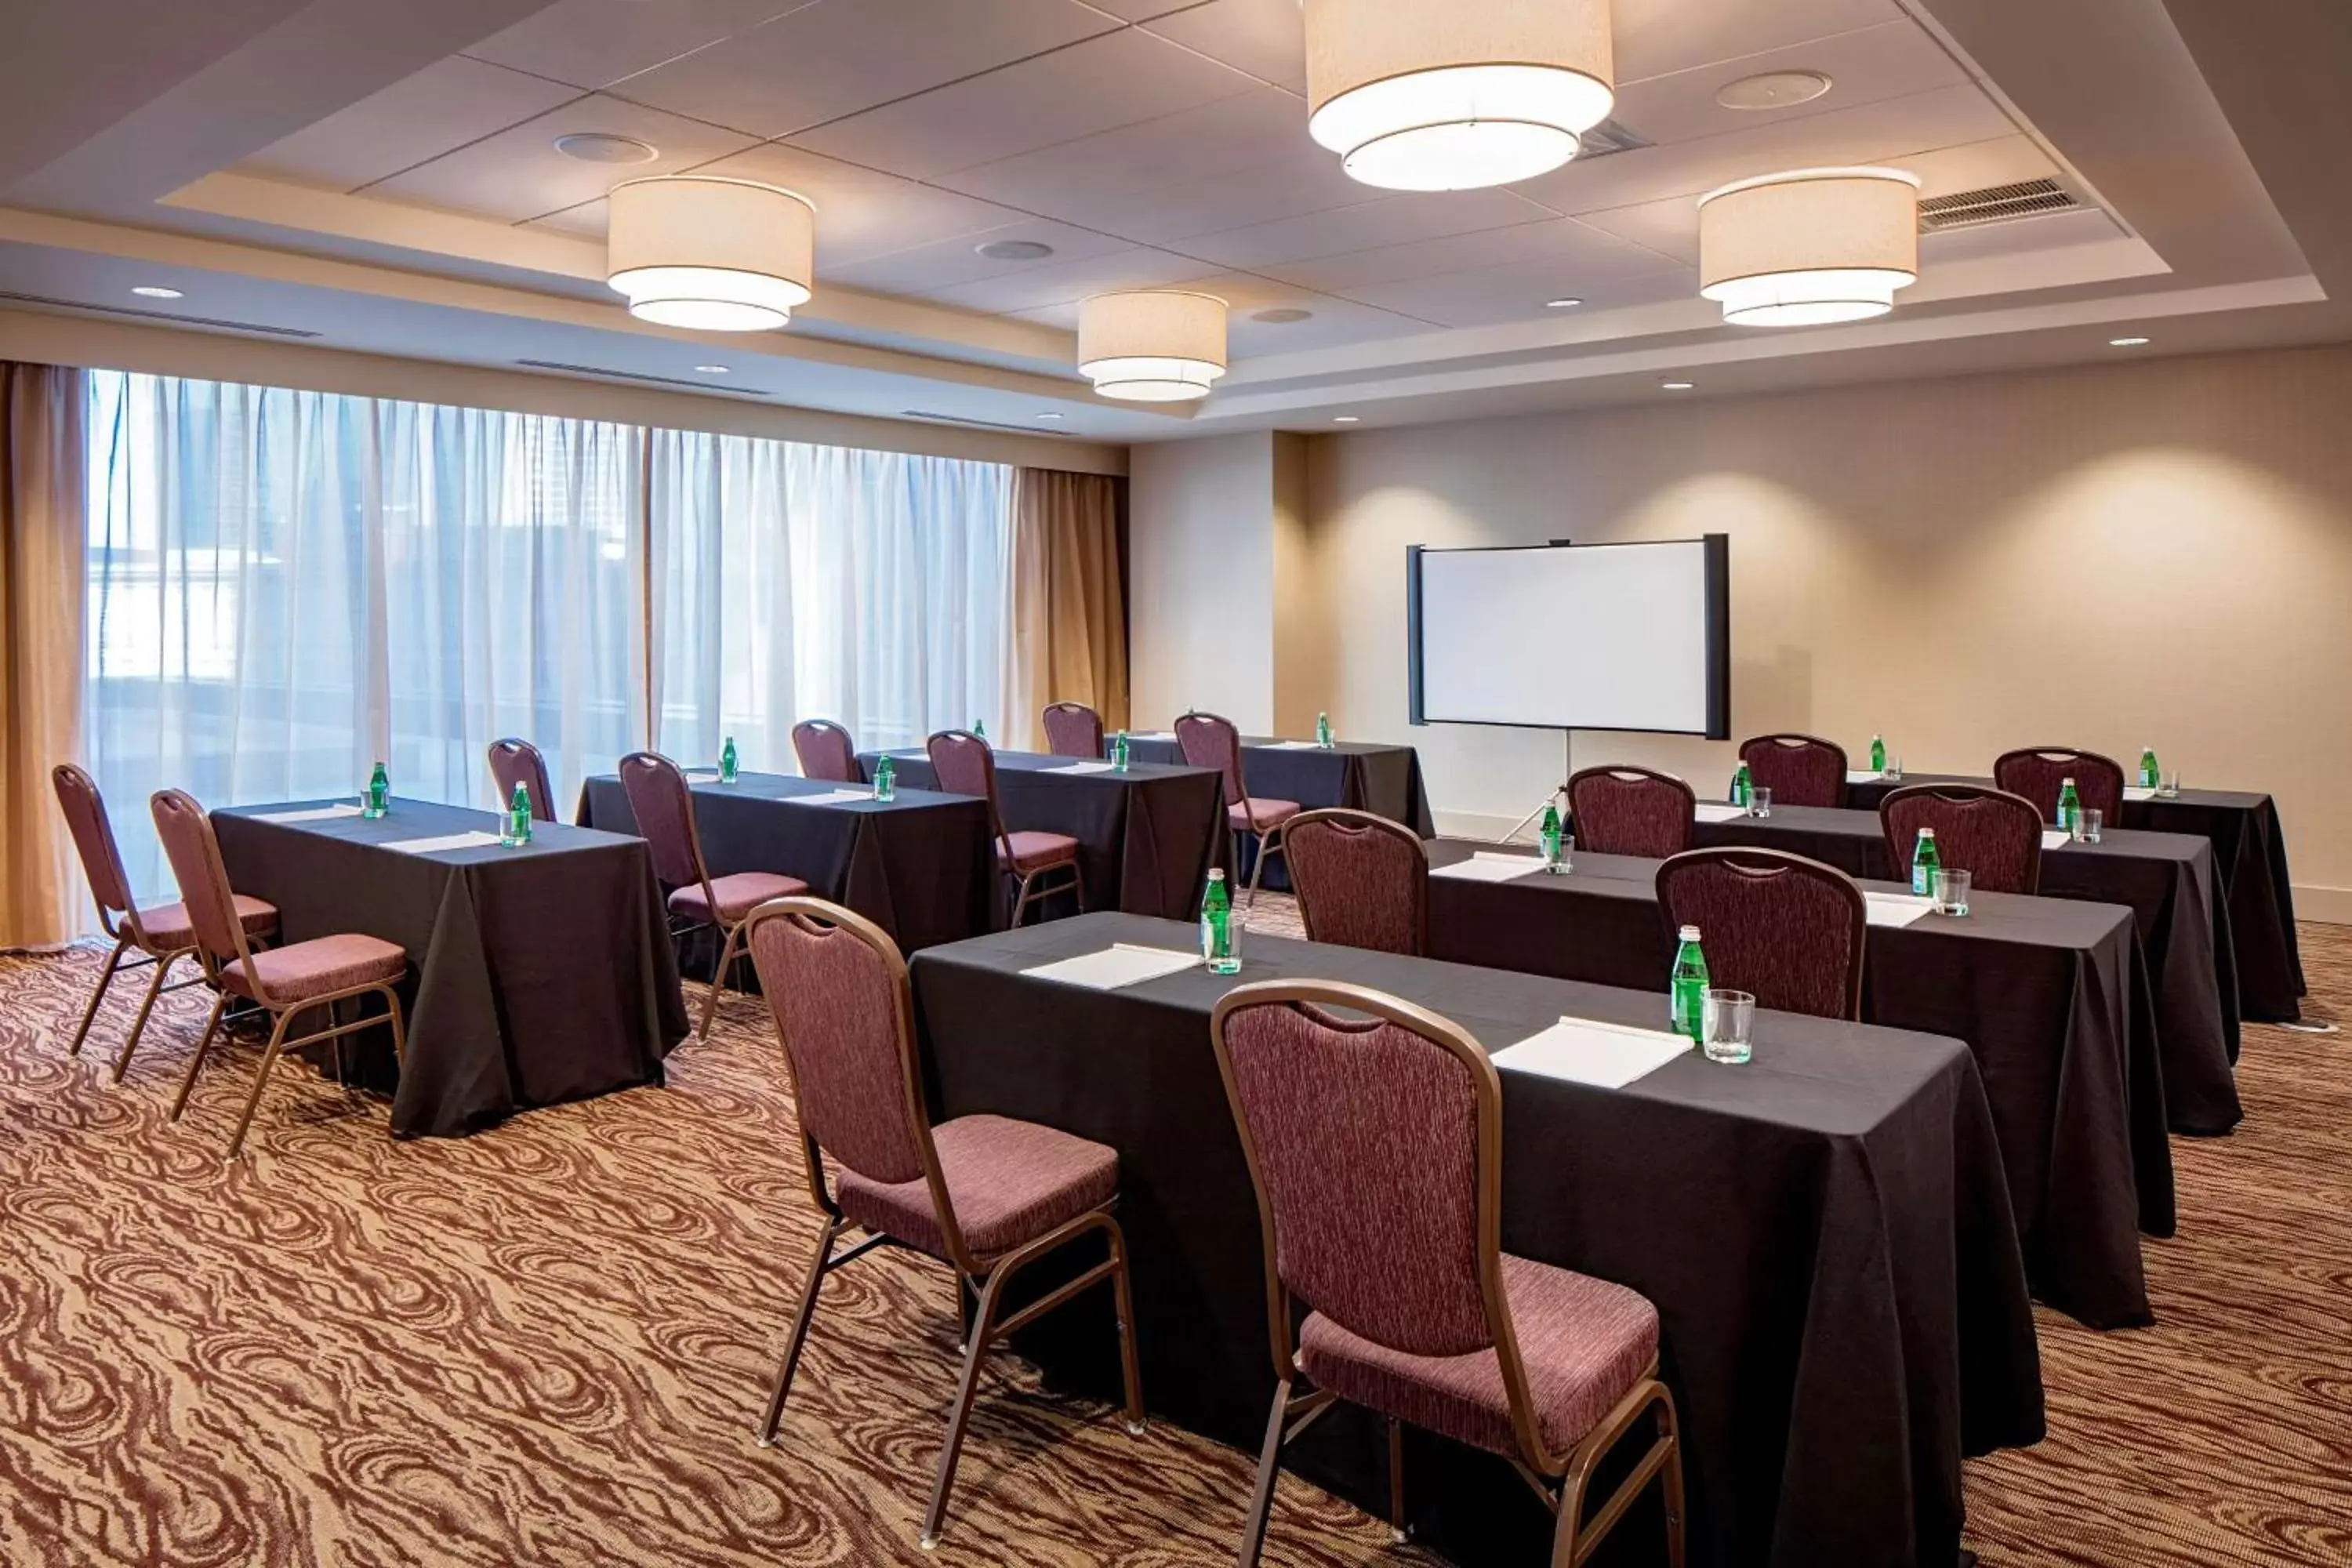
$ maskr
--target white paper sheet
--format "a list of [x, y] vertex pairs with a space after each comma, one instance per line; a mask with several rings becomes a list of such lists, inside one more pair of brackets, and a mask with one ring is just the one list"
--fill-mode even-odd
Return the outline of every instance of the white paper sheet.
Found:
[[1103, 950], [1024, 970], [1024, 975], [1107, 991], [1172, 974], [1202, 963], [1200, 954], [1119, 942]]
[[362, 816], [363, 808], [354, 804], [341, 804], [321, 808], [312, 808], [256, 815], [255, 820], [272, 823], [289, 824], [327, 820]]
[[2063, 830], [2044, 829], [2042, 834], [2042, 847], [2046, 851], [2061, 848], [2069, 845], [2072, 841], [2070, 834]]
[[1701, 802], [1696, 805], [1696, 817], [1697, 821], [1708, 823], [1721, 823], [1738, 820], [1751, 815], [1747, 807], [1729, 804]]
[[1313, 741], [1285, 740], [1272, 743], [1267, 749], [1286, 750], [1321, 750], [1319, 743]]
[[833, 805], [852, 803], [869, 802], [874, 798], [870, 789], [839, 788], [817, 795], [801, 795], [782, 797], [794, 804], [815, 805]]
[[1429, 876], [1485, 882], [1502, 882], [1542, 869], [1542, 859], [1534, 857], [1478, 852], [1468, 860], [1430, 868]]
[[2158, 798], [2158, 792], [2154, 787], [2126, 786], [2123, 792], [2123, 799], [2127, 802], [2141, 802], [2151, 801]]
[[1066, 774], [1094, 774], [1115, 771], [1112, 763], [1107, 762], [1079, 761], [1069, 764], [1041, 770], [1048, 773]]
[[1882, 782], [1885, 776], [1882, 772], [1874, 770], [1851, 770], [1847, 771], [1846, 779], [1849, 784], [1857, 784]]
[[716, 772], [698, 772], [688, 771], [682, 775], [689, 784], [718, 784], [720, 775]]
[[476, 830], [443, 836], [383, 843], [383, 847], [415, 854], [499, 846], [502, 841], [498, 834]]
[[1622, 1088], [1694, 1048], [1690, 1040], [1679, 1035], [1598, 1021], [1563, 1017], [1556, 1026], [1492, 1055], [1497, 1069], [1524, 1072], [1609, 1089]]
[[1175, 742], [1179, 737], [1172, 731], [1139, 732], [1130, 731], [1129, 735], [1130, 740], [1142, 740], [1157, 742]]
[[1935, 910], [1937, 902], [1932, 898], [1865, 891], [1866, 921], [1869, 925], [1897, 928], [1909, 926]]

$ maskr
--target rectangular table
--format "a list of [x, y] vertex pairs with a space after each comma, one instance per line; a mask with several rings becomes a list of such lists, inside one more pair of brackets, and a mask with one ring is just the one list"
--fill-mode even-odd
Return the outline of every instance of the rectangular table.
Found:
[[297, 823], [263, 822], [262, 816], [328, 803], [221, 808], [211, 816], [232, 885], [278, 906], [286, 942], [340, 933], [368, 934], [403, 946], [412, 966], [403, 988], [407, 1056], [395, 1073], [388, 1029], [370, 1030], [345, 1042], [347, 1062], [362, 1080], [392, 1092], [392, 1130], [397, 1136], [464, 1134], [520, 1110], [663, 1081], [663, 1058], [688, 1027], [651, 856], [641, 839], [541, 822], [529, 846], [471, 847], [415, 854], [385, 847], [399, 841], [499, 829], [495, 813], [399, 798], [382, 820], [352, 816]]
[[[1656, 1303], [1663, 1323], [1662, 1368], [1681, 1412], [1694, 1563], [1953, 1564], [1962, 1520], [1961, 1456], [2038, 1441], [2044, 1432], [2038, 1348], [1994, 1125], [1973, 1058], [1958, 1041], [1766, 1013], [1751, 1065], [1722, 1068], [1691, 1053], [1620, 1091], [1506, 1073], [1503, 1242], [1507, 1251], [1625, 1283]], [[1191, 926], [1101, 913], [927, 951], [911, 966], [937, 1118], [992, 1112], [1045, 1122], [1118, 1149], [1146, 1398], [1160, 1414], [1219, 1439], [1254, 1449], [1273, 1390], [1255, 1200], [1208, 1039], [1209, 1012], [1234, 984], [1302, 975], [1363, 984], [1443, 1012], [1493, 1050], [1538, 1032], [1567, 1014], [1654, 1026], [1656, 995], [1250, 934], [1240, 977], [1188, 971], [1108, 994], [1024, 976], [1020, 970], [1125, 942], [1186, 949]], [[1551, 1522], [1504, 1461], [1418, 1435], [1410, 1447], [1407, 1499], [1423, 1542], [1468, 1563], [1540, 1563]], [[1297, 1451], [1301, 1470], [1376, 1508], [1385, 1491], [1378, 1424], [1333, 1416]], [[1040, 1325], [1023, 1344], [1059, 1382], [1116, 1389], [1108, 1311], [1090, 1308]], [[1613, 1539], [1626, 1562], [1659, 1561], [1663, 1542], [1637, 1518]]]
[[[2110, 829], [2100, 844], [2070, 844], [2043, 852], [2041, 896], [2122, 905], [2132, 909], [2147, 957], [2160, 1043], [2168, 1126], [2193, 1136], [2224, 1134], [2243, 1117], [2232, 1071], [2240, 1032], [2228, 911], [2214, 886], [2211, 847], [2191, 836]], [[1908, 881], [1908, 866], [1895, 867], [1875, 812], [1774, 805], [1769, 817], [1697, 823], [1694, 841], [1700, 846], [1750, 844], [1796, 852], [1830, 864], [1860, 879]]]
[[[809, 800], [851, 786], [787, 775], [745, 773], [732, 784], [688, 781], [706, 862], [713, 877], [751, 870], [780, 872], [803, 879], [816, 895], [844, 905], [883, 925], [904, 952], [980, 934], [1000, 923], [994, 857], [984, 804], [973, 798], [902, 787], [889, 804], [866, 799], [814, 804]], [[635, 821], [619, 778], [606, 774], [586, 781], [577, 812], [580, 823], [616, 833], [635, 833]]]
[[[2273, 798], [2263, 793], [2186, 789], [2175, 799], [2125, 800], [2119, 825], [2125, 828], [2199, 836], [2210, 840], [2229, 912], [2242, 1016], [2263, 1024], [2297, 1022], [2306, 987], [2300, 954], [2284, 832]], [[1903, 784], [1958, 782], [1990, 788], [1992, 779], [1960, 775], [1911, 773], [1894, 783], [1881, 779], [1850, 784], [1852, 805], [1874, 811], [1885, 795]]]
[[[1253, 796], [1296, 801], [1307, 810], [1339, 807], [1366, 811], [1406, 825], [1426, 840], [1436, 833], [1415, 747], [1377, 742], [1337, 742], [1328, 750], [1265, 737], [1243, 737], [1242, 769], [1244, 788]], [[1138, 761], [1179, 764], [1184, 760], [1180, 742], [1172, 736], [1130, 734], [1131, 756]], [[1289, 889], [1286, 862], [1277, 855], [1267, 867], [1261, 885], [1268, 889]], [[1238, 873], [1245, 879], [1249, 868], [1244, 863]]]
[[[1087, 908], [1190, 919], [1197, 910], [1209, 868], [1231, 865], [1221, 780], [1212, 771], [1136, 762], [1128, 773], [1068, 772], [1076, 760], [1045, 754], [998, 750], [994, 754], [1001, 806], [1008, 830], [1056, 832], [1077, 838]], [[936, 789], [937, 774], [920, 749], [891, 752], [899, 788]], [[869, 780], [880, 752], [859, 754], [859, 763]], [[1070, 900], [1056, 898], [1055, 906], [1067, 909]]]
[[[2116, 905], [1979, 893], [1966, 920], [1930, 915], [1906, 927], [1872, 927], [1867, 933], [1862, 1016], [1868, 1022], [1963, 1039], [1974, 1053], [1992, 1111], [2030, 1279], [2041, 1298], [2095, 1329], [2152, 1322], [2138, 1236], [2175, 1234], [2175, 1193], [2158, 1047], [2131, 910]], [[1659, 1020], [1677, 942], [1654, 892], [1658, 860], [1577, 852], [1567, 875], [1545, 875], [1539, 858], [1525, 856], [1528, 874], [1499, 883], [1433, 875], [1429, 881], [1429, 954], [1438, 959], [1654, 992]], [[1443, 839], [1429, 846], [1433, 868], [1497, 851], [1490, 846]], [[1893, 884], [1871, 884], [1873, 891], [1908, 891]]]

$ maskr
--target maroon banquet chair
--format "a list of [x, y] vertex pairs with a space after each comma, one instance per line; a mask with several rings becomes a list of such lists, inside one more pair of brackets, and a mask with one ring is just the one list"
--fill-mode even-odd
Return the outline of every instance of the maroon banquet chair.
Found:
[[1091, 707], [1076, 702], [1057, 701], [1044, 709], [1042, 719], [1051, 754], [1099, 761], [1104, 753], [1105, 729], [1100, 715]]
[[[920, 1543], [928, 1550], [939, 1539], [981, 1368], [989, 1351], [1034, 1320], [1105, 1279], [1113, 1284], [1128, 1431], [1139, 1436], [1145, 1424], [1125, 1241], [1116, 1217], [1119, 1164], [1115, 1150], [1043, 1125], [981, 1113], [932, 1126], [922, 1081], [907, 966], [891, 939], [874, 922], [821, 900], [796, 897], [767, 903], [750, 916], [747, 942], [787, 1058], [810, 1194], [825, 1217], [758, 1436], [772, 1447], [825, 1277], [880, 1246], [901, 1246], [949, 1264], [979, 1304], [967, 1318], [961, 1380], [940, 1458]], [[1021, 1270], [1073, 1243], [1099, 1234], [1108, 1256], [1034, 1303], [1006, 1313], [1004, 1293]], [[869, 1235], [836, 1255], [835, 1243], [854, 1225]]]
[[1738, 756], [1748, 768], [1752, 783], [1770, 789], [1774, 805], [1843, 808], [1848, 803], [1847, 752], [1833, 742], [1802, 734], [1784, 733], [1755, 737], [1742, 743]]
[[530, 742], [515, 737], [494, 742], [488, 750], [488, 764], [496, 787], [499, 809], [507, 808], [518, 784], [526, 789], [533, 820], [553, 823], [557, 820], [548, 773], [541, 752]]
[[1907, 872], [1920, 827], [1933, 829], [1942, 867], [1969, 872], [1974, 890], [2030, 895], [2038, 894], [2043, 822], [2032, 801], [2007, 791], [1958, 784], [1924, 784], [1902, 787], [1883, 797], [1878, 809], [1884, 834], [1898, 879]]
[[781, 873], [751, 870], [714, 878], [709, 872], [699, 840], [690, 789], [678, 766], [659, 752], [639, 752], [621, 759], [618, 771], [640, 837], [649, 847], [657, 879], [665, 890], [673, 942], [705, 928], [719, 932], [720, 945], [698, 1029], [698, 1037], [707, 1039], [719, 996], [737, 955], [744, 921], [754, 908], [772, 899], [805, 894], [809, 886], [800, 879]]
[[2100, 811], [2107, 826], [2118, 826], [2126, 784], [2124, 770], [2116, 761], [2100, 754], [2063, 747], [2048, 746], [2011, 751], [1995, 761], [1994, 776], [1998, 788], [2025, 798], [2035, 806], [2042, 822], [2054, 822], [2063, 780], [2073, 778], [2081, 806]]
[[[1391, 1526], [1402, 1539], [1405, 1519], [1401, 1426], [1408, 1423], [1513, 1460], [1558, 1517], [1551, 1563], [1580, 1565], [1654, 1478], [1662, 1482], [1670, 1562], [1683, 1563], [1683, 1479], [1674, 1399], [1656, 1377], [1660, 1323], [1654, 1305], [1626, 1287], [1500, 1251], [1502, 1087], [1486, 1050], [1451, 1021], [1377, 991], [1328, 982], [1287, 981], [1243, 985], [1225, 995], [1213, 1014], [1212, 1040], [1258, 1200], [1276, 1387], [1237, 1562], [1251, 1568], [1261, 1553], [1283, 1448], [1340, 1401], [1387, 1419]], [[1653, 1438], [1586, 1531], [1583, 1501], [1594, 1467], [1647, 1415]]]
[[1250, 841], [1256, 846], [1244, 908], [1253, 908], [1266, 859], [1282, 854], [1288, 865], [1285, 841], [1286, 825], [1302, 811], [1298, 802], [1265, 797], [1252, 797], [1245, 792], [1238, 730], [1229, 720], [1212, 714], [1191, 712], [1179, 719], [1173, 726], [1187, 765], [1219, 772], [1223, 781], [1229, 827], [1235, 837], [1236, 855]]
[[[180, 957], [196, 957], [198, 945], [192, 920], [184, 902], [170, 902], [142, 910], [131, 892], [100, 792], [88, 772], [66, 763], [52, 769], [53, 788], [73, 839], [97, 908], [100, 928], [115, 943], [85, 1008], [68, 1054], [79, 1056], [112, 979], [121, 973], [150, 965], [154, 970], [132, 1025], [111, 1068], [111, 1080], [121, 1083], [159, 994], [207, 981], [204, 973], [167, 984], [167, 977]], [[257, 898], [232, 894], [236, 918], [247, 935], [257, 942], [276, 937], [280, 921], [278, 907]], [[125, 963], [124, 955], [134, 948], [144, 956]]]
[[1664, 773], [1628, 764], [1585, 769], [1572, 776], [1566, 784], [1573, 833], [1580, 849], [1664, 860], [1690, 847], [1696, 816], [1696, 796], [1687, 783]]
[[1845, 1020], [1859, 1019], [1866, 925], [1866, 900], [1855, 881], [1830, 865], [1780, 850], [1739, 847], [1690, 850], [1666, 860], [1655, 876], [1659, 905], [1670, 927], [1697, 926], [1712, 986], [1748, 992], [1761, 1008]]
[[824, 720], [807, 720], [794, 725], [792, 734], [793, 748], [803, 776], [811, 780], [856, 784], [866, 783], [850, 733], [839, 724]]
[[[151, 807], [158, 836], [173, 868], [193, 930], [196, 953], [219, 994], [170, 1111], [170, 1120], [179, 1121], [232, 997], [243, 997], [269, 1013], [273, 1026], [226, 1154], [232, 1162], [239, 1156], [272, 1069], [282, 1055], [322, 1041], [333, 1044], [336, 1080], [341, 1083], [341, 1039], [384, 1021], [370, 1016], [335, 1026], [333, 1008], [341, 1002], [380, 995], [386, 1005], [396, 1059], [405, 1055], [403, 1009], [395, 986], [407, 974], [407, 956], [400, 945], [358, 933], [329, 935], [259, 951], [251, 945], [222, 860], [211, 822], [199, 803], [182, 791], [166, 789], [152, 796]], [[289, 1038], [292, 1020], [322, 1008], [330, 1026]]]
[[[1010, 924], [1018, 929], [1031, 903], [1065, 890], [1075, 893], [1080, 912], [1086, 910], [1078, 840], [1070, 836], [1043, 831], [1008, 831], [1002, 814], [992, 751], [984, 739], [965, 731], [944, 731], [929, 736], [926, 749], [942, 792], [985, 798], [997, 850], [998, 871], [1017, 878], [1017, 890]], [[1041, 879], [1056, 871], [1066, 871], [1066, 879], [1042, 885]]]
[[1370, 813], [1342, 807], [1305, 812], [1291, 819], [1284, 830], [1285, 857], [1308, 941], [1411, 955], [1422, 955], [1426, 946], [1428, 868], [1426, 852], [1417, 835], [1402, 825]]

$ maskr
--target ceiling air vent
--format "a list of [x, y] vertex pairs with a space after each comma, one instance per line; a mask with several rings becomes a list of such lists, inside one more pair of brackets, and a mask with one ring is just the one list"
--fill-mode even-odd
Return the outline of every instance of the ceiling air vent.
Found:
[[320, 331], [178, 313], [100, 304], [0, 290], [0, 301], [107, 316], [152, 321], [174, 326], [207, 328], [289, 339], [315, 339], [322, 335]]
[[925, 422], [1012, 432], [1025, 435], [1052, 437], [1061, 432], [939, 412], [908, 409], [901, 411], [901, 417]]
[[1580, 134], [1574, 163], [1579, 164], [1616, 153], [1652, 147], [1654, 143], [1612, 118], [1604, 121]]
[[1918, 205], [1919, 229], [1924, 234], [2078, 210], [2083, 205], [2054, 179], [2045, 177], [1922, 200]]
[[772, 395], [765, 391], [737, 385], [719, 385], [706, 380], [691, 380], [649, 374], [534, 359], [521, 359], [515, 363], [522, 367], [598, 379], [681, 388], [705, 394], [768, 397]]

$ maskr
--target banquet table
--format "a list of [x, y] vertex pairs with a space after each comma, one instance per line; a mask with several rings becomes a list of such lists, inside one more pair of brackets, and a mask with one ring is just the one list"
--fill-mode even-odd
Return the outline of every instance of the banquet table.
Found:
[[[994, 859], [984, 804], [968, 797], [901, 787], [891, 803], [829, 798], [851, 786], [787, 775], [743, 773], [732, 785], [688, 775], [696, 822], [709, 869], [714, 877], [755, 869], [798, 876], [816, 895], [856, 910], [884, 927], [904, 952], [979, 934], [996, 925]], [[583, 825], [634, 835], [636, 822], [618, 777], [591, 777], [583, 788], [577, 816]]]
[[344, 1041], [347, 1073], [392, 1095], [392, 1130], [397, 1136], [464, 1134], [525, 1110], [663, 1081], [663, 1058], [688, 1031], [659, 889], [643, 841], [585, 828], [540, 822], [528, 846], [488, 844], [413, 852], [394, 847], [404, 842], [498, 832], [499, 816], [488, 811], [397, 798], [383, 819], [344, 815], [272, 822], [270, 816], [338, 809], [338, 803], [316, 802], [215, 809], [211, 816], [226, 868], [236, 889], [278, 905], [285, 942], [348, 932], [370, 935], [401, 945], [411, 965], [402, 989], [406, 1031], [405, 1060], [395, 1061], [388, 1028], [370, 1029]]
[[[1754, 1062], [1727, 1068], [1688, 1052], [1620, 1090], [1511, 1071], [1504, 1073], [1504, 1249], [1624, 1283], [1656, 1302], [1663, 1322], [1662, 1374], [1675, 1393], [1685, 1444], [1692, 1563], [1951, 1565], [1958, 1559], [1963, 1456], [2038, 1441], [2044, 1431], [2038, 1347], [1995, 1128], [1974, 1058], [1960, 1042], [1865, 1026], [1768, 1013], [1758, 1017]], [[1240, 976], [1216, 977], [1201, 966], [1105, 992], [1021, 972], [1122, 942], [1187, 949], [1192, 927], [1121, 914], [1096, 914], [929, 950], [913, 960], [912, 977], [936, 1118], [990, 1112], [1042, 1121], [1118, 1150], [1146, 1400], [1163, 1417], [1253, 1449], [1272, 1393], [1257, 1210], [1209, 1041], [1209, 1014], [1226, 990], [1252, 980], [1311, 977], [1363, 984], [1439, 1010], [1495, 1050], [1573, 1016], [1654, 1026], [1655, 994], [1249, 934]], [[1408, 1505], [1422, 1542], [1467, 1563], [1541, 1562], [1551, 1522], [1506, 1462], [1417, 1432], [1408, 1441]], [[1103, 1392], [1118, 1386], [1108, 1308], [1099, 1300], [1038, 1322], [1021, 1343], [1056, 1383]], [[1296, 1469], [1370, 1506], [1383, 1506], [1386, 1457], [1377, 1421], [1338, 1413], [1294, 1449]], [[1637, 1515], [1612, 1536], [1608, 1562], [1662, 1562], [1661, 1533]]]
[[[1009, 831], [1055, 831], [1078, 839], [1086, 907], [1188, 919], [1197, 910], [1209, 868], [1231, 866], [1221, 782], [1213, 771], [1135, 762], [1128, 773], [1112, 773], [1106, 764], [1046, 754], [998, 750], [994, 753], [1001, 808]], [[890, 752], [899, 788], [936, 789], [937, 774], [920, 748]], [[1048, 913], [1070, 912], [1074, 901], [1060, 896], [1050, 900]], [[858, 760], [868, 779], [881, 752], [866, 752]]]
[[[1244, 788], [1254, 796], [1296, 801], [1307, 810], [1342, 807], [1365, 811], [1402, 823], [1425, 839], [1434, 837], [1433, 818], [1425, 794], [1417, 750], [1410, 745], [1339, 741], [1327, 749], [1309, 742], [1263, 737], [1243, 737], [1242, 769]], [[1130, 753], [1135, 760], [1180, 764], [1183, 760], [1181, 744], [1172, 733], [1130, 734]], [[1269, 862], [1261, 883], [1265, 889], [1289, 889], [1286, 863], [1278, 854]], [[1239, 874], [1247, 879], [1246, 859]]]
[[[2098, 844], [2066, 844], [2043, 852], [2041, 896], [2122, 905], [2132, 909], [2148, 966], [2169, 1126], [2178, 1133], [2216, 1135], [2229, 1131], [2243, 1117], [2232, 1071], [2238, 1047], [2237, 993], [2228, 911], [2215, 887], [2211, 846], [2185, 835], [2109, 829]], [[1694, 837], [1698, 846], [1749, 844], [1791, 851], [1826, 862], [1863, 880], [1907, 881], [1907, 865], [1897, 869], [1874, 812], [1774, 805], [1769, 817], [1738, 816], [1710, 822], [1706, 814], [1729, 808], [1703, 802]]]
[[[1928, 914], [1907, 925], [1869, 928], [1864, 970], [1864, 1020], [1964, 1040], [1975, 1055], [1997, 1131], [2028, 1274], [2037, 1296], [2094, 1328], [2140, 1326], [2152, 1321], [2138, 1235], [2171, 1236], [2177, 1228], [2173, 1170], [2145, 964], [2129, 909], [2080, 901], [1977, 893], [1966, 919]], [[1526, 872], [1506, 881], [1471, 880], [1443, 870], [1502, 852], [1488, 845], [1442, 839], [1430, 845], [1428, 953], [1433, 958], [1653, 992], [1660, 1016], [1677, 943], [1654, 891], [1658, 860], [1578, 852], [1566, 874], [1547, 875], [1534, 855], [1517, 855]], [[1907, 893], [1907, 887], [1871, 882], [1866, 892]]]
[[[2306, 984], [2300, 957], [2292, 887], [2283, 828], [2273, 798], [2267, 794], [2186, 788], [2176, 798], [2136, 797], [2137, 790], [2127, 792], [2118, 824], [2125, 828], [2197, 836], [2210, 840], [2229, 913], [2242, 1016], [2250, 1021], [2273, 1023], [2297, 1022]], [[1992, 779], [1962, 775], [1906, 773], [1901, 780], [1861, 779], [1848, 785], [1853, 806], [1874, 811], [1885, 795], [1903, 785], [1926, 783], [1960, 783], [1990, 788]]]

